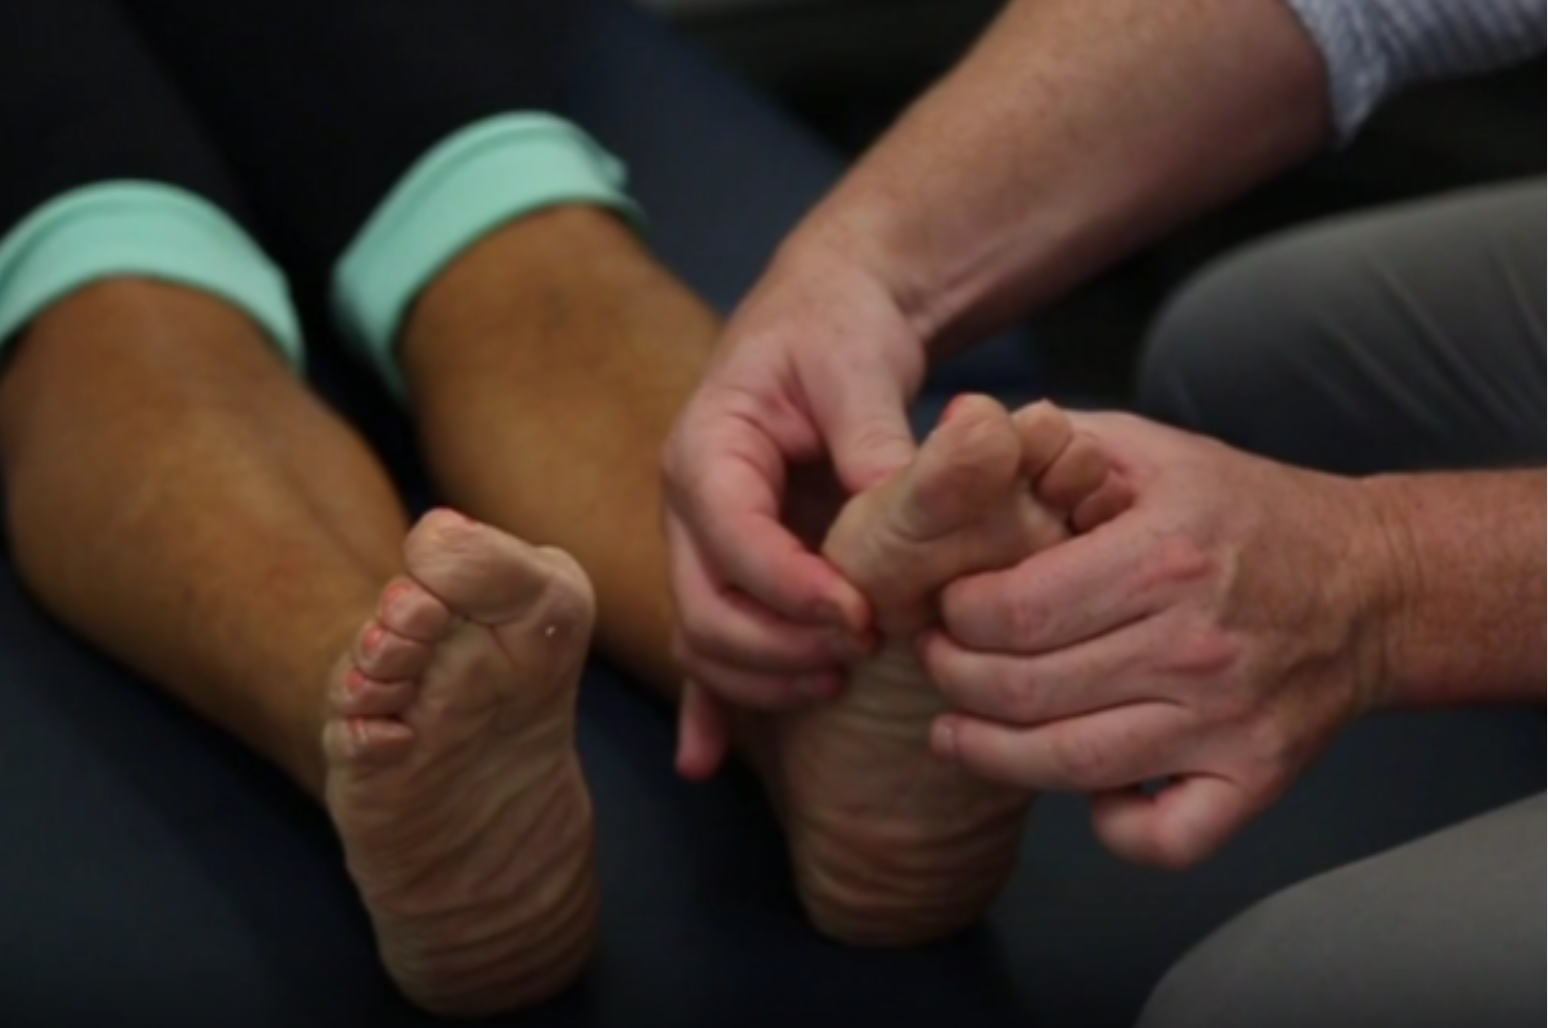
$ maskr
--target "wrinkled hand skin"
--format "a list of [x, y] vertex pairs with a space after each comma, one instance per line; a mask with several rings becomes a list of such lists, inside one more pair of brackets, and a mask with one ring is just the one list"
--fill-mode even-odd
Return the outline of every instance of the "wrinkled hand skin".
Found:
[[[1399, 547], [1361, 483], [1279, 465], [1127, 415], [1078, 415], [1078, 427], [1096, 437], [1134, 493], [1133, 505], [1116, 519], [1007, 571], [961, 580], [942, 594], [944, 629], [921, 640], [921, 657], [956, 712], [939, 720], [931, 737], [935, 749], [982, 777], [1031, 789], [1092, 794], [1094, 826], [1109, 849], [1134, 862], [1181, 870], [1207, 858], [1278, 798], [1345, 725], [1385, 700], [1385, 632], [1401, 601]], [[1157, 793], [1138, 786], [1163, 780], [1171, 784]]]
[[905, 412], [924, 375], [925, 349], [886, 289], [855, 265], [828, 253], [786, 251], [732, 320], [710, 372], [681, 417], [664, 452], [665, 519], [679, 620], [674, 652], [687, 682], [678, 767], [689, 778], [709, 777], [729, 750], [728, 705], [771, 712], [831, 699], [843, 690], [844, 666], [873, 648], [870, 606], [787, 519], [824, 521], [849, 496], [887, 477], [912, 458], [915, 449]]

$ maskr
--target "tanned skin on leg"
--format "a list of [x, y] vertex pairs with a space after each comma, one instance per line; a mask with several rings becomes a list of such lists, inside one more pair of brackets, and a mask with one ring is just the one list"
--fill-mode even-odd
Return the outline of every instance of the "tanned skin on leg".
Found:
[[21, 573], [44, 605], [80, 633], [273, 761], [330, 809], [394, 981], [419, 1006], [444, 1014], [488, 1014], [540, 1000], [573, 980], [591, 947], [595, 916], [590, 804], [573, 750], [573, 695], [591, 624], [590, 590], [574, 562], [452, 515], [436, 514], [411, 534], [389, 479], [357, 436], [308, 392], [249, 318], [205, 294], [155, 282], [115, 279], [84, 290], [46, 311], [27, 329], [0, 383], [0, 451], [6, 475], [9, 525]]

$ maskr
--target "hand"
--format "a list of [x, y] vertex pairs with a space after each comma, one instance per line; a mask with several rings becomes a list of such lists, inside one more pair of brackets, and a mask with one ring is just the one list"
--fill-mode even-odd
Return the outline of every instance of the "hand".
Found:
[[689, 777], [706, 777], [722, 762], [728, 745], [727, 717], [717, 698], [755, 709], [777, 709], [836, 696], [843, 686], [842, 665], [866, 652], [870, 615], [865, 599], [799, 537], [791, 519], [807, 519], [820, 527], [846, 497], [884, 478], [910, 460], [915, 449], [905, 414], [925, 372], [925, 349], [885, 289], [858, 265], [835, 254], [789, 247], [730, 324], [714, 365], [678, 423], [665, 451], [666, 523], [679, 616], [676, 655], [689, 681], [684, 704], [678, 768]]
[[[1079, 427], [1095, 435], [1135, 494], [1132, 506], [1114, 519], [1009, 571], [958, 581], [943, 594], [943, 630], [921, 641], [922, 658], [957, 713], [939, 719], [932, 738], [933, 748], [979, 776], [1032, 789], [1092, 793], [1094, 826], [1110, 850], [1135, 862], [1182, 869], [1203, 860], [1276, 800], [1342, 727], [1381, 699], [1384, 616], [1392, 551], [1360, 483], [1280, 466], [1135, 417], [1077, 416]], [[1152, 795], [1138, 787], [1164, 780], [1171, 785]]]

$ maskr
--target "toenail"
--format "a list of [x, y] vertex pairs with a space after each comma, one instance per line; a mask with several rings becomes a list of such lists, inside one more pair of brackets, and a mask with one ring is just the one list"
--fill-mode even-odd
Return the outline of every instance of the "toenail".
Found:
[[358, 668], [352, 668], [346, 676], [346, 689], [351, 694], [357, 694], [365, 688], [366, 682], [366, 677]]
[[381, 626], [377, 624], [369, 629], [363, 642], [363, 650], [366, 656], [375, 656], [380, 650], [385, 634]]
[[348, 724], [351, 736], [357, 745], [364, 746], [369, 743], [368, 726], [364, 718], [350, 718]]

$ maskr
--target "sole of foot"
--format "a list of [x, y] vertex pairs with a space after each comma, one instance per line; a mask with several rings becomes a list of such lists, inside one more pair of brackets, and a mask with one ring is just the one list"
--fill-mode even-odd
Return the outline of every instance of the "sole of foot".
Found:
[[1039, 496], [1038, 482], [1054, 482], [1063, 505], [1095, 493], [1107, 477], [1106, 461], [1091, 443], [1077, 437], [1064, 413], [1043, 404], [1013, 416], [991, 400], [971, 396], [956, 403], [907, 469], [849, 503], [829, 533], [823, 553], [871, 600], [884, 641], [877, 655], [853, 669], [844, 697], [828, 705], [768, 719], [764, 767], [788, 829], [800, 897], [821, 932], [850, 945], [873, 947], [914, 945], [950, 936], [978, 922], [1013, 873], [1033, 796], [976, 780], [930, 752], [929, 727], [946, 706], [914, 654], [913, 639], [934, 622], [934, 604], [940, 589], [961, 576], [1010, 566], [1069, 537], [1067, 506], [1056, 506]]
[[400, 990], [419, 1007], [442, 1016], [480, 1016], [536, 1005], [577, 978], [593, 947], [597, 906], [591, 802], [574, 747], [575, 700], [594, 618], [592, 589], [580, 567], [563, 552], [531, 546], [452, 512], [438, 510], [421, 521], [405, 540], [405, 575], [385, 588], [378, 609], [336, 671], [323, 743], [327, 764], [326, 799], [355, 882], [370, 914], [384, 964]]

